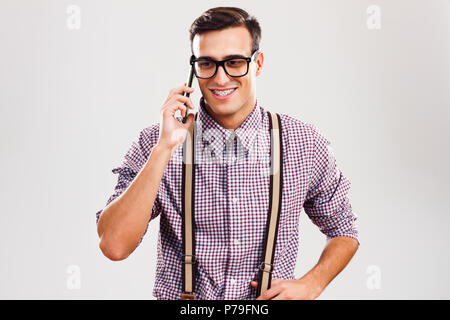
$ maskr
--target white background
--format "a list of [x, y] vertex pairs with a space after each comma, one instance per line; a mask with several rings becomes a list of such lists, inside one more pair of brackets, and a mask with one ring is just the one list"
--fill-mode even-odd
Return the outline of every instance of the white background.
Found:
[[[263, 107], [316, 125], [331, 142], [340, 168], [351, 183], [350, 200], [358, 218], [361, 246], [350, 264], [325, 290], [319, 299], [450, 299], [450, 266], [448, 240], [450, 206], [448, 200], [450, 172], [450, 93], [449, 0], [393, 0], [227, 1], [36, 1], [0, 0], [0, 124], [1, 166], [0, 195], [0, 299], [152, 299], [159, 218], [152, 221], [142, 244], [127, 260], [113, 262], [104, 257], [98, 247], [95, 212], [103, 208], [117, 181], [111, 169], [120, 164], [132, 141], [142, 129], [159, 121], [159, 110], [169, 91], [188, 79], [190, 48], [188, 29], [196, 17], [209, 8], [222, 5], [242, 7], [258, 18], [262, 28], [261, 50], [265, 57], [263, 73], [257, 79], [257, 99]], [[296, 274], [299, 278], [316, 263], [326, 239], [302, 212], [300, 224], [301, 235]], [[73, 16], [66, 11], [72, 4], [80, 8], [80, 29], [73, 29]], [[378, 21], [368, 9], [373, 4], [379, 9]], [[198, 90], [190, 97], [197, 107], [200, 96]]]

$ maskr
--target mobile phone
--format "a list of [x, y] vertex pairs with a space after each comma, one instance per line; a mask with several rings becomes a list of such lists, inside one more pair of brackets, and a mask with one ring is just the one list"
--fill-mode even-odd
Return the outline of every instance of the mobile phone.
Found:
[[[193, 78], [194, 74], [194, 67], [192, 64], [191, 67], [190, 72], [187, 84], [188, 87], [192, 87]], [[183, 123], [186, 123], [189, 113], [189, 107], [185, 104], [187, 107], [185, 116], [182, 120]], [[184, 92], [184, 96], [188, 97], [190, 96], [190, 92]]]

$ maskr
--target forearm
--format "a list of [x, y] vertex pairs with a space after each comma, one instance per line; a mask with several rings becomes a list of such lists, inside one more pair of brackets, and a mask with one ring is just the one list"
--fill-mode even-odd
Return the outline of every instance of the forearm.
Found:
[[358, 240], [348, 237], [336, 237], [328, 241], [321, 255], [317, 264], [307, 273], [301, 279], [310, 281], [311, 284], [315, 286], [319, 295], [332, 280], [344, 269], [356, 252], [359, 246]]
[[120, 260], [124, 259], [134, 250], [146, 229], [163, 174], [171, 155], [171, 150], [156, 145], [152, 150], [145, 165], [137, 175], [124, 193], [108, 205], [103, 211], [98, 222], [98, 232], [100, 239], [100, 247], [105, 256], [113, 260]]

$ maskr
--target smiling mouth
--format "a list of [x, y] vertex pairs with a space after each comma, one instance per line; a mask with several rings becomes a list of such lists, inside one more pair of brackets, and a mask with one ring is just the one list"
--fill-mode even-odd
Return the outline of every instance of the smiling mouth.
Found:
[[212, 93], [218, 96], [223, 97], [227, 96], [233, 93], [237, 88], [232, 88], [228, 89], [219, 89], [221, 90], [210, 89]]

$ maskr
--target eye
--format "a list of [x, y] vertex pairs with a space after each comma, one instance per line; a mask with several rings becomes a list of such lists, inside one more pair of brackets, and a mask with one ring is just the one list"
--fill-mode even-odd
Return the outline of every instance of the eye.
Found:
[[213, 64], [212, 62], [208, 61], [198, 61], [197, 63], [200, 68], [208, 68], [212, 66]]
[[232, 67], [239, 67], [243, 65], [245, 61], [242, 59], [232, 59], [234, 60], [230, 60], [226, 62], [227, 66]]

